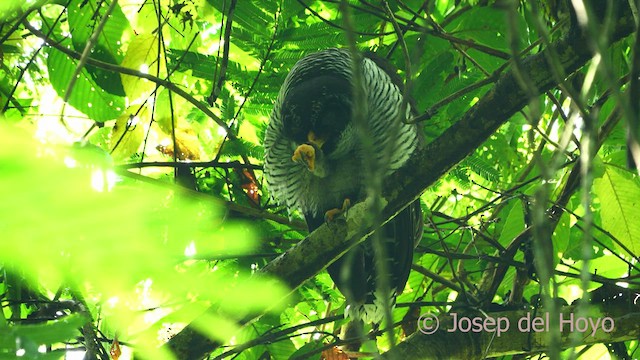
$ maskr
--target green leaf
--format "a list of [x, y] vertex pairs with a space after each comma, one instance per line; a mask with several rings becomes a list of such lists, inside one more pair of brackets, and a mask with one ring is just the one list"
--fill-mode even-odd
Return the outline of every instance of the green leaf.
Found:
[[552, 235], [552, 241], [554, 245], [554, 248], [563, 251], [566, 251], [562, 249], [567, 249], [571, 235], [570, 216], [568, 213], [563, 213]]
[[[91, 119], [100, 122], [104, 122], [108, 120], [114, 119], [120, 115], [124, 109], [124, 98], [110, 94], [98, 85], [85, 67], [80, 72], [68, 99], [69, 104], [85, 114]], [[51, 84], [60, 97], [64, 98], [71, 79], [77, 66], [77, 61], [54, 49], [48, 48], [47, 66], [49, 73]]]
[[[306, 344], [293, 353], [290, 357], [295, 358], [300, 357], [306, 359], [319, 360], [321, 356], [319, 349], [325, 345], [320, 341], [313, 341]], [[313, 353], [313, 355], [306, 355], [310, 353]]]
[[[102, 18], [102, 14], [106, 11], [108, 4], [102, 1], [91, 0], [87, 1], [75, 0], [68, 6], [69, 26], [73, 34], [72, 41], [73, 47], [78, 53], [82, 53]], [[102, 31], [97, 37], [97, 41], [90, 54], [92, 59], [112, 64], [120, 64], [123, 57], [120, 51], [123, 34], [130, 26], [128, 20], [117, 3]], [[125, 95], [121, 79], [118, 73], [106, 70], [87, 64], [86, 68], [91, 77], [101, 88], [114, 95], [121, 96]]]
[[15, 337], [19, 338], [23, 337], [28, 339], [39, 345], [45, 344], [46, 345], [53, 344], [60, 342], [68, 341], [79, 335], [78, 328], [80, 327], [86, 322], [85, 318], [78, 314], [72, 314], [57, 320], [47, 322], [42, 324], [32, 325], [21, 325], [14, 328], [13, 332]]
[[10, 1], [2, 1], [0, 4], [0, 22], [2, 22], [6, 19], [10, 19], [14, 17], [18, 12], [18, 10], [22, 7], [27, 5], [21, 1], [15, 1], [8, 0]]
[[[505, 11], [491, 7], [474, 7], [451, 22], [445, 29], [452, 35], [462, 38], [471, 39], [475, 42], [495, 48], [507, 51], [509, 48], [507, 41], [508, 31], [507, 23], [505, 21], [505, 16], [510, 16]], [[522, 32], [525, 28], [523, 19], [519, 17], [517, 22], [520, 26], [518, 30]]]
[[610, 233], [635, 254], [640, 253], [640, 213], [640, 185], [637, 178], [628, 171], [623, 171], [612, 166], [606, 166], [602, 177], [594, 180], [594, 192], [600, 202], [601, 210], [602, 227]]
[[[62, 159], [54, 157], [43, 159], [33, 156], [34, 141], [2, 128], [0, 136], [0, 171], [5, 175], [0, 178], [0, 227], [3, 237], [15, 241], [0, 241], [0, 262], [5, 267], [21, 272], [30, 284], [56, 289], [72, 277], [78, 290], [85, 291], [109, 313], [110, 327], [118, 329], [132, 327], [147, 329], [149, 321], [139, 310], [138, 299], [143, 286], [146, 299], [156, 306], [174, 303], [199, 304], [202, 312], [214, 302], [224, 315], [276, 309], [286, 290], [279, 282], [249, 276], [249, 271], [232, 266], [224, 269], [222, 261], [213, 266], [202, 260], [224, 256], [240, 256], [254, 248], [256, 234], [246, 225], [227, 220], [223, 222], [210, 201], [198, 201], [177, 196], [174, 190], [153, 188], [125, 182], [108, 193], [92, 191], [91, 180], [98, 169], [79, 167], [70, 169], [62, 166]], [[34, 343], [68, 340], [69, 330], [80, 324], [65, 322], [56, 323], [58, 336], [46, 327], [29, 328], [28, 333], [34, 335]], [[139, 346], [153, 349], [157, 344], [152, 341], [141, 341]], [[191, 322], [193, 318], [176, 317], [176, 322]]]
[[[122, 83], [120, 75], [112, 71], [109, 71], [87, 64], [86, 69], [96, 83], [103, 89], [113, 95], [120, 96], [125, 96], [125, 92]], [[118, 64], [117, 59], [101, 45], [97, 43], [92, 52], [92, 58], [110, 64]]]
[[479, 155], [473, 154], [461, 162], [461, 166], [468, 168], [485, 179], [491, 181], [495, 182], [499, 181], [500, 175], [498, 171], [494, 168], [492, 164]]
[[499, 238], [499, 243], [506, 246], [519, 234], [523, 231], [525, 227], [524, 216], [524, 210], [521, 201], [517, 201], [511, 208], [506, 219]]
[[246, 141], [242, 139], [238, 139], [238, 140], [226, 143], [221, 153], [222, 155], [233, 156], [242, 154], [250, 156], [259, 159], [263, 158], [264, 150], [260, 144], [256, 144]]

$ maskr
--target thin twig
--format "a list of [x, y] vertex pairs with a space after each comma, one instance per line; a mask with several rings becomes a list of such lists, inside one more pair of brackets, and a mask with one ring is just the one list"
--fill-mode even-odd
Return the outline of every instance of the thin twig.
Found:
[[412, 65], [407, 45], [404, 39], [403, 32], [396, 20], [394, 14], [391, 10], [387, 1], [384, 0], [383, 3], [396, 33], [397, 40], [401, 45], [405, 62], [405, 75], [404, 88], [402, 93], [403, 99], [399, 117], [402, 122], [406, 122], [406, 117], [409, 96], [411, 90], [412, 78]]
[[[420, 11], [427, 11], [427, 6], [430, 0], [424, 0], [423, 4], [419, 8], [418, 12], [414, 11], [407, 5], [403, 2], [399, 0], [399, 4], [404, 8], [412, 13], [413, 17], [409, 21], [413, 24], [419, 18], [421, 18]], [[399, 44], [399, 41], [395, 41], [387, 53], [387, 58], [390, 58], [393, 53]], [[405, 35], [408, 31], [408, 29], [403, 29], [402, 34]], [[421, 39], [425, 39], [426, 32], [423, 32]], [[417, 53], [421, 53], [420, 49], [418, 49]], [[418, 47], [422, 48], [419, 42]]]
[[634, 17], [636, 24], [636, 31], [634, 35], [634, 43], [632, 49], [630, 77], [630, 88], [628, 94], [628, 102], [630, 105], [630, 110], [626, 117], [627, 121], [627, 128], [628, 166], [634, 165], [640, 172], [640, 151], [639, 136], [638, 132], [640, 128], [640, 101], [637, 100], [640, 99], [640, 19], [638, 19], [637, 9], [633, 0], [629, 0], [632, 9], [635, 9], [634, 13]]
[[223, 47], [223, 55], [220, 67], [219, 76], [217, 82], [213, 88], [211, 93], [207, 101], [210, 106], [213, 106], [221, 92], [223, 86], [226, 79], [226, 74], [228, 65], [229, 57], [229, 52], [231, 40], [232, 24], [234, 12], [237, 0], [231, 0], [228, 12], [226, 19], [224, 36]]
[[262, 170], [262, 165], [252, 164], [243, 164], [238, 161], [224, 162], [213, 161], [197, 162], [176, 162], [170, 161], [168, 162], [142, 162], [126, 164], [117, 165], [116, 169], [134, 169], [150, 167], [170, 167], [175, 168], [179, 167], [192, 168], [207, 168], [211, 167], [216, 168], [226, 168], [243, 169]]
[[479, 51], [492, 56], [506, 60], [511, 59], [509, 54], [475, 42], [473, 40], [469, 40], [458, 38], [445, 32], [440, 32], [436, 31], [433, 35], [441, 38], [450, 42], [460, 44]]
[[[14, 95], [22, 79], [28, 68], [32, 65], [36, 58], [44, 47], [45, 46], [41, 46], [35, 50], [29, 59], [29, 61], [22, 67], [18, 67], [20, 71], [10, 92], [6, 96], [8, 100], [7, 101], [0, 112], [3, 113], [7, 111], [9, 106], [9, 100], [14, 99]], [[46, 36], [49, 36], [54, 32], [55, 26], [62, 18], [66, 13], [62, 10], [58, 15], [54, 21], [54, 23], [50, 26]], [[19, 24], [27, 22], [27, 17], [36, 9], [35, 7], [30, 9], [23, 14], [15, 25], [18, 26]], [[67, 4], [64, 5], [66, 9], [72, 0], [68, 0]], [[5, 40], [3, 37], [1, 44], [3, 44]]]
[[[356, 136], [360, 143], [364, 154], [373, 154], [374, 145], [372, 141], [370, 125], [367, 118], [367, 100], [364, 85], [362, 56], [356, 48], [356, 39], [348, 1], [342, 0], [340, 4], [340, 8], [343, 18], [348, 48], [351, 56], [352, 86], [353, 99], [352, 104], [352, 121], [356, 130]], [[366, 193], [373, 194], [369, 216], [369, 220], [378, 221], [383, 207], [379, 196], [382, 186], [379, 167], [388, 165], [388, 161], [380, 164], [375, 163], [374, 157], [363, 157], [363, 171], [366, 182]], [[374, 232], [367, 241], [372, 244], [374, 259], [374, 270], [378, 275], [376, 279], [376, 290], [383, 294], [389, 294], [391, 287], [387, 276], [388, 272], [385, 250], [378, 232]], [[386, 324], [392, 324], [391, 304], [388, 296], [382, 296], [381, 306]], [[391, 133], [386, 135], [391, 139], [395, 139], [401, 123], [395, 119], [388, 119], [394, 123], [390, 127]], [[395, 334], [391, 330], [387, 333], [390, 346], [395, 345]], [[388, 146], [392, 145], [394, 141], [389, 141]], [[389, 156], [391, 151], [383, 152]]]
[[[269, 59], [277, 38], [278, 30], [280, 19], [280, 15], [282, 7], [282, 3], [280, 3], [280, 7], [274, 16], [274, 22], [275, 22], [273, 34], [264, 57], [261, 62], [257, 75], [255, 76], [251, 85], [247, 92], [244, 94], [242, 102], [238, 108], [231, 122], [230, 121], [230, 126], [237, 121], [238, 117], [245, 105], [249, 100], [250, 96], [254, 89], [264, 69], [264, 67]], [[221, 155], [224, 148], [227, 137], [226, 138], [226, 134], [214, 158], [214, 161], [218, 161]]]
[[[170, 81], [148, 74], [139, 71], [90, 58], [87, 58], [87, 64], [89, 64], [103, 69], [112, 71], [145, 79], [162, 86], [174, 92], [186, 100], [204, 113], [214, 121], [229, 134], [229, 138], [233, 140], [237, 140], [236, 134], [216, 115], [203, 103], [197, 100], [191, 95]], [[56, 43], [43, 33], [35, 28], [25, 21], [23, 24], [28, 30], [38, 37], [44, 40], [51, 46], [69, 56], [75, 59], [80, 59], [80, 54]]]
[[263, 344], [270, 344], [287, 335], [302, 329], [316, 326], [337, 321], [343, 319], [343, 315], [337, 315], [335, 316], [327, 317], [313, 321], [311, 321], [273, 332], [267, 332], [258, 337], [244, 343], [240, 344], [229, 350], [213, 358], [212, 360], [221, 360], [231, 355], [239, 353], [247, 349]]
[[[344, 27], [329, 20], [323, 17], [309, 6], [305, 4], [303, 0], [297, 0], [297, 2], [312, 14], [323, 22], [332, 27], [345, 31]], [[381, 35], [390, 35], [394, 33], [393, 31], [383, 33], [383, 34], [376, 33], [360, 32], [354, 30], [354, 33], [358, 35], [377, 37]]]
[[85, 358], [90, 359], [94, 359], [109, 360], [109, 356], [99, 340], [97, 336], [96, 330], [93, 324], [94, 321], [83, 296], [80, 291], [75, 290], [71, 290], [71, 296], [75, 299], [77, 311], [86, 318], [86, 320], [81, 329], [81, 331], [84, 337], [84, 343], [86, 350]]
[[487, 85], [494, 83], [499, 77], [500, 73], [497, 71], [490, 75], [492, 76], [477, 82], [457, 91], [454, 93], [442, 99], [425, 111], [422, 115], [418, 116], [411, 121], [412, 123], [416, 123], [427, 120], [434, 116], [437, 113], [438, 109], [475, 90]]

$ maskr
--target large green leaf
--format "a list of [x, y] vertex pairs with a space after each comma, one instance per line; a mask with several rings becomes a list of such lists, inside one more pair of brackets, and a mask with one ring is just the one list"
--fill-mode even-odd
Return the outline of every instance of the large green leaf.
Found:
[[623, 171], [613, 166], [606, 166], [602, 177], [595, 179], [594, 184], [595, 194], [600, 201], [601, 211], [602, 227], [610, 233], [635, 254], [640, 253], [640, 213], [640, 184], [635, 176], [631, 173], [627, 171]]
[[[505, 51], [509, 49], [508, 41], [509, 29], [504, 17], [513, 15], [508, 14], [503, 10], [490, 7], [475, 7], [464, 13], [449, 24], [446, 29], [449, 33], [457, 37], [468, 39], [481, 44]], [[514, 21], [518, 26], [518, 30], [520, 34], [524, 34], [526, 29], [524, 19], [519, 17]]]
[[9, 333], [9, 337], [13, 336], [15, 345], [15, 338], [23, 337], [37, 344], [53, 344], [57, 342], [62, 342], [71, 339], [75, 336], [79, 335], [78, 328], [82, 326], [87, 320], [78, 314], [72, 314], [53, 321], [46, 322], [41, 324], [16, 326], [10, 329]]
[[[85, 298], [95, 302], [116, 301], [118, 306], [105, 304], [103, 310], [108, 312], [110, 329], [133, 327], [143, 330], [149, 327], [149, 321], [142, 318], [137, 301], [142, 283], [146, 288], [144, 298], [156, 304], [174, 303], [177, 308], [192, 310], [174, 316], [174, 322], [190, 322], [201, 314], [213, 303], [218, 304], [221, 314], [211, 314], [211, 320], [228, 321], [222, 314], [236, 314], [273, 308], [285, 292], [282, 287], [263, 278], [248, 278], [248, 272], [233, 266], [232, 262], [216, 262], [215, 269], [207, 262], [194, 259], [215, 259], [226, 255], [237, 256], [252, 250], [254, 234], [248, 227], [222, 220], [209, 201], [203, 202], [178, 196], [171, 190], [163, 190], [131, 184], [122, 184], [109, 193], [92, 191], [91, 181], [96, 179], [95, 175], [107, 177], [102, 166], [79, 166], [70, 169], [62, 166], [60, 157], [54, 155], [44, 159], [32, 155], [36, 143], [3, 126], [0, 131], [0, 169], [4, 176], [0, 178], [0, 227], [3, 237], [14, 241], [0, 241], [0, 263], [23, 274], [29, 283], [55, 289], [67, 279], [74, 278], [73, 286], [86, 293]], [[51, 338], [47, 328], [36, 328], [34, 343], [62, 340], [58, 338]], [[218, 339], [229, 339], [227, 328], [210, 327], [206, 333]], [[140, 347], [155, 348], [157, 331], [141, 341]]]
[[[68, 103], [85, 114], [91, 119], [99, 122], [103, 122], [118, 117], [124, 109], [124, 98], [110, 94], [98, 85], [85, 67], [80, 72], [68, 99]], [[56, 50], [49, 48], [48, 50], [47, 65], [51, 84], [60, 97], [64, 98], [71, 79], [77, 66], [77, 61]]]
[[[77, 52], [82, 53], [98, 24], [102, 19], [101, 15], [105, 12], [108, 6], [107, 2], [92, 0], [88, 1], [74, 0], [68, 8], [69, 20], [69, 26], [73, 34], [72, 41], [73, 47]], [[114, 9], [98, 37], [90, 56], [94, 59], [113, 64], [120, 64], [123, 57], [121, 50], [122, 37], [129, 24], [120, 7], [117, 3]], [[91, 65], [86, 65], [86, 69], [96, 83], [103, 89], [112, 94], [120, 96], [125, 95], [119, 74], [111, 71], [107, 71]]]
[[59, 319], [38, 324], [33, 324], [6, 326], [0, 327], [0, 359], [7, 359], [3, 354], [15, 354], [17, 359], [23, 358], [32, 359], [60, 359], [63, 353], [59, 351], [51, 352], [45, 355], [39, 351], [39, 347], [43, 345], [50, 346], [58, 343], [69, 342], [73, 340], [80, 335], [78, 330], [87, 320], [83, 317], [77, 314], [72, 314]]

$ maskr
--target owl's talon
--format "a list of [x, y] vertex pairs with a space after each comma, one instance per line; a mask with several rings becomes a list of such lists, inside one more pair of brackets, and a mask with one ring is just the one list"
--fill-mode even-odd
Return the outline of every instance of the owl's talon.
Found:
[[329, 223], [331, 222], [337, 217], [342, 214], [346, 214], [348, 211], [349, 206], [350, 208], [350, 200], [349, 198], [345, 198], [343, 202], [342, 208], [337, 208], [331, 209], [325, 212], [325, 222]]
[[302, 144], [295, 149], [292, 157], [292, 161], [301, 163], [307, 166], [310, 171], [314, 171], [315, 167], [315, 149], [310, 145], [306, 144]]
[[325, 214], [325, 222], [329, 223], [331, 222], [338, 216], [342, 213], [342, 210], [338, 208], [328, 210]]

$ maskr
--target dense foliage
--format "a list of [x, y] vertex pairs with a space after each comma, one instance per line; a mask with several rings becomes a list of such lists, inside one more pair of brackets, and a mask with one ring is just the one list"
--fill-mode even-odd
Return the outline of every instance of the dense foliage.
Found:
[[[343, 298], [324, 271], [308, 279], [277, 277], [310, 269], [303, 260], [278, 257], [308, 235], [300, 214], [276, 205], [262, 185], [262, 137], [282, 81], [295, 62], [305, 54], [328, 47], [353, 47], [385, 57], [396, 67], [413, 102], [428, 144], [446, 144], [446, 151], [426, 151], [411, 166], [434, 169], [429, 178], [402, 171], [394, 185], [402, 191], [393, 201], [407, 204], [420, 194], [426, 225], [405, 292], [400, 297], [387, 331], [374, 332], [362, 351], [404, 358], [432, 357], [422, 349], [435, 349], [453, 357], [530, 356], [597, 358], [638, 356], [639, 320], [640, 182], [626, 143], [639, 137], [640, 53], [635, 34], [638, 11], [634, 1], [561, 1], [411, 0], [401, 1], [237, 0], [107, 1], [99, 0], [9, 1], [0, 4], [0, 349], [0, 359], [122, 358], [170, 359], [199, 357], [257, 359], [340, 357]], [[425, 314], [435, 314], [451, 329], [451, 314], [513, 319], [509, 332], [457, 331], [463, 339], [421, 335]], [[615, 321], [615, 331], [601, 323], [595, 332], [558, 327], [554, 320], [561, 314]], [[516, 330], [515, 322], [527, 311], [551, 315], [551, 326], [540, 332]], [[460, 120], [489, 119], [460, 129]], [[394, 345], [412, 340], [412, 349]], [[467, 138], [482, 129], [487, 136]]]

